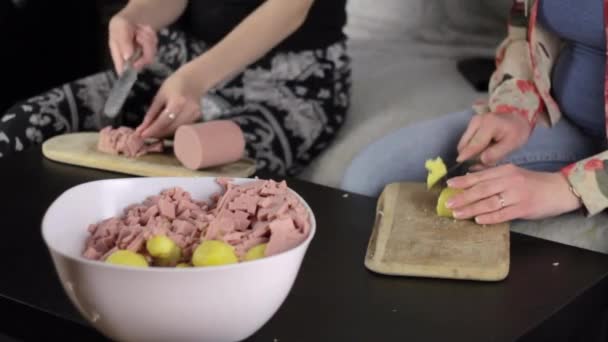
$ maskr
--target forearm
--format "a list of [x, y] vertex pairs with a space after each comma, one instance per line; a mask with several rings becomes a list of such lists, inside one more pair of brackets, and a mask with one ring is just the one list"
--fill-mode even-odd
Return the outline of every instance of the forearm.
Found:
[[482, 114], [490, 112], [495, 113], [513, 113], [523, 116], [533, 126], [544, 107], [543, 101], [536, 88], [533, 75], [533, 70], [527, 38], [527, 20], [525, 14], [525, 10], [518, 1], [514, 1], [513, 7], [511, 11], [508, 29], [508, 35], [498, 47], [496, 55], [496, 69], [490, 78], [489, 87], [489, 99], [475, 103], [474, 108], [477, 113]]
[[528, 80], [533, 80], [533, 75], [527, 39], [528, 26], [528, 20], [526, 17], [526, 10], [522, 6], [520, 2], [515, 0], [510, 11], [507, 29], [508, 35], [501, 43], [497, 49], [495, 58], [496, 62], [496, 69], [491, 78], [489, 86], [490, 94], [503, 83], [513, 78]]
[[127, 17], [139, 24], [143, 24], [148, 25], [158, 30], [171, 24], [179, 18], [186, 8], [188, 1], [184, 0], [130, 0], [126, 6], [118, 13]]
[[246, 18], [223, 39], [209, 50], [185, 66], [197, 75], [204, 75], [203, 92], [211, 88], [220, 82], [243, 69], [264, 55], [299, 28], [304, 22], [306, 18], [314, 0], [267, 0]]

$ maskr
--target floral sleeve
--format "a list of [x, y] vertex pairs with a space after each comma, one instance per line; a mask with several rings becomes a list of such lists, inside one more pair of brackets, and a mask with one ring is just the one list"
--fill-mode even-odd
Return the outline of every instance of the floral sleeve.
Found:
[[608, 208], [608, 150], [597, 155], [570, 165], [563, 169], [562, 172], [568, 179], [572, 186], [581, 197], [581, 199], [590, 216], [594, 215]]
[[534, 126], [538, 115], [543, 109], [543, 102], [534, 83], [533, 68], [527, 36], [528, 18], [526, 14], [524, 0], [515, 0], [511, 11], [508, 29], [509, 33], [507, 37], [498, 47], [496, 55], [496, 70], [490, 79], [489, 90], [490, 96], [489, 101], [480, 101], [474, 104], [475, 111], [480, 114], [489, 112], [500, 113], [517, 113], [523, 116]]

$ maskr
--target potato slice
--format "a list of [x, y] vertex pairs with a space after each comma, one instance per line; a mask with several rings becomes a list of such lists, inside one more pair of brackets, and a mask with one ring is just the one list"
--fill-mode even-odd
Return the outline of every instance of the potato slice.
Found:
[[425, 162], [425, 167], [429, 172], [427, 178], [427, 189], [432, 188], [437, 182], [442, 177], [447, 174], [447, 169], [441, 157], [437, 157], [436, 159], [430, 159]]

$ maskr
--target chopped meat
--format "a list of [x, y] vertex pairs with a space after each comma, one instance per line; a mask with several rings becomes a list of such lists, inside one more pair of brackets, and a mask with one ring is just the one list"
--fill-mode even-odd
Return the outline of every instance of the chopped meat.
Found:
[[216, 200], [210, 203], [192, 199], [189, 193], [180, 188], [167, 189], [156, 196], [150, 196], [140, 204], [131, 205], [125, 209], [122, 216], [104, 220], [88, 227], [89, 235], [82, 255], [88, 259], [103, 260], [114, 251], [118, 249], [126, 249], [146, 255], [145, 242], [153, 236], [164, 235], [173, 240], [182, 250], [182, 261], [188, 261], [197, 245], [204, 240], [221, 240], [233, 246], [238, 257], [242, 259], [250, 248], [263, 243], [268, 243], [265, 254], [269, 256], [291, 249], [306, 239], [310, 230], [310, 219], [305, 206], [288, 188], [285, 182], [278, 183], [271, 181], [257, 181], [241, 185], [235, 185], [228, 179], [217, 179], [223, 190]]
[[104, 127], [99, 133], [99, 138], [97, 147], [99, 151], [110, 154], [117, 155], [123, 155], [127, 157], [139, 157], [148, 153], [155, 152], [163, 152], [163, 144], [159, 141], [151, 143], [147, 143], [143, 138], [132, 129], [127, 127], [121, 127], [114, 129], [111, 127]]

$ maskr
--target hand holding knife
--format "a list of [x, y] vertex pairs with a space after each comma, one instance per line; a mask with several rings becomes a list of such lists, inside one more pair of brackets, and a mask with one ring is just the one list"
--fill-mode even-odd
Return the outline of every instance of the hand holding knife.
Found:
[[459, 162], [457, 162], [447, 169], [446, 174], [439, 178], [433, 185], [430, 189], [434, 189], [438, 187], [438, 185], [441, 187], [447, 187], [447, 180], [453, 177], [458, 176], [466, 172], [473, 166], [480, 163], [479, 156], [474, 156], [473, 158]]

